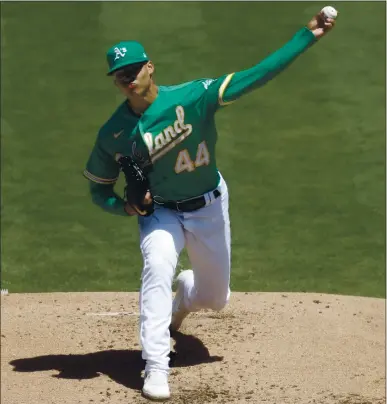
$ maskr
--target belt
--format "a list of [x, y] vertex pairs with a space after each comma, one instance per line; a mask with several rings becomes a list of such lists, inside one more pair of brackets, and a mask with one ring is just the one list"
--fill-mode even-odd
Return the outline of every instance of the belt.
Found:
[[[191, 212], [199, 209], [205, 207], [207, 203], [204, 195], [192, 198], [184, 200], [178, 201], [166, 201], [164, 202], [158, 201], [154, 198], [155, 203], [162, 206], [166, 208], [180, 212]], [[210, 201], [212, 196], [216, 199], [222, 194], [217, 188], [215, 190], [208, 193]]]

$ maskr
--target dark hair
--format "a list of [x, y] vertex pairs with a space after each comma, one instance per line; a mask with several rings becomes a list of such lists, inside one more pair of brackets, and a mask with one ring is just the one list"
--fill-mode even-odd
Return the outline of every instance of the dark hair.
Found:
[[142, 68], [147, 62], [146, 60], [145, 62], [141, 62], [128, 65], [114, 72], [115, 77], [117, 81], [118, 82], [123, 85], [127, 85], [133, 82], [138, 74]]

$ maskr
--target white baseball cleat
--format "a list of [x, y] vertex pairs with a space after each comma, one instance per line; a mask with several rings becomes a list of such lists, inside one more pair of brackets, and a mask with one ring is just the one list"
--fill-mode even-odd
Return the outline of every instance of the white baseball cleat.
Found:
[[175, 297], [173, 301], [172, 312], [172, 316], [170, 328], [171, 331], [177, 331], [181, 326], [183, 321], [187, 315], [191, 312], [185, 308], [184, 303], [184, 299], [185, 283], [190, 277], [193, 278], [193, 270], [184, 270], [178, 275], [177, 280], [177, 289]]
[[168, 382], [168, 374], [161, 371], [154, 370], [145, 374], [145, 379], [143, 389], [142, 389], [144, 396], [152, 400], [157, 400], [161, 401], [168, 400], [171, 396], [169, 387]]

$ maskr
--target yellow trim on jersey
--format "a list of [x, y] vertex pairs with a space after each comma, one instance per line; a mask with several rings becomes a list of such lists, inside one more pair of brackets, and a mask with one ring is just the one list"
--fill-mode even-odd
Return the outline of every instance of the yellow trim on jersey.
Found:
[[231, 101], [227, 102], [223, 101], [223, 97], [224, 93], [234, 74], [235, 73], [230, 73], [225, 79], [219, 89], [218, 98], [219, 105], [223, 106], [231, 104], [236, 101]]
[[107, 179], [95, 176], [87, 170], [84, 170], [83, 173], [84, 176], [88, 179], [96, 183], [103, 184], [112, 184], [116, 182], [118, 178], [119, 177], [112, 179]]

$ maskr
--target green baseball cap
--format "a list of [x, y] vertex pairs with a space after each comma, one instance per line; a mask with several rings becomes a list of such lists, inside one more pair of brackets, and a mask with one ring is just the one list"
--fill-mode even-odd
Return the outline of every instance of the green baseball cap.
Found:
[[110, 75], [115, 71], [125, 66], [141, 62], [145, 62], [149, 60], [144, 48], [139, 42], [133, 41], [122, 41], [115, 45], [110, 48], [107, 53], [107, 60], [109, 68], [108, 75]]

